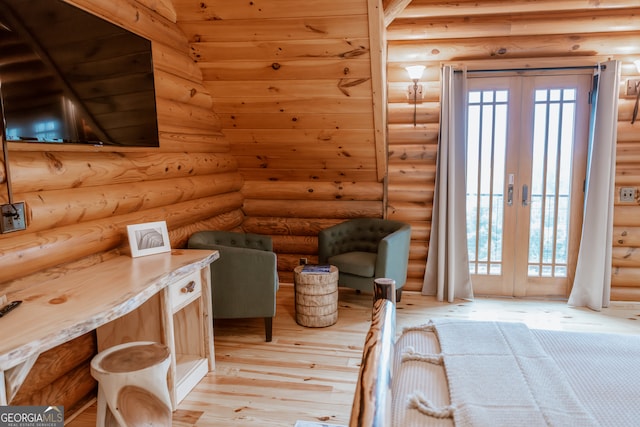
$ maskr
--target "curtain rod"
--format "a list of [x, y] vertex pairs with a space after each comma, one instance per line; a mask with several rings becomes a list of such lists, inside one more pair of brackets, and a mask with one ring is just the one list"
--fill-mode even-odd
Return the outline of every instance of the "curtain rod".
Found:
[[[599, 65], [594, 65], [592, 66], [577, 66], [555, 67], [514, 68], [506, 69], [489, 69], [467, 70], [467, 73], [499, 72], [509, 72], [532, 71], [548, 71], [565, 70], [588, 69], [598, 69]], [[600, 65], [600, 69], [606, 69], [606, 65]], [[453, 70], [457, 73], [463, 72], [463, 70]]]

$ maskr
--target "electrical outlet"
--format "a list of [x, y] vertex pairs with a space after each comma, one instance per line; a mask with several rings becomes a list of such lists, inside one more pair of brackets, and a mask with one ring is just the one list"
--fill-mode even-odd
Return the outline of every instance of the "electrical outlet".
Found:
[[620, 202], [634, 202], [635, 200], [635, 188], [633, 187], [624, 187], [620, 189]]
[[25, 210], [25, 206], [24, 202], [18, 202], [16, 203], [0, 205], [0, 211], [1, 215], [0, 228], [2, 234], [26, 229]]
[[299, 265], [306, 265], [308, 263], [308, 259], [306, 258], [300, 258], [299, 261]]

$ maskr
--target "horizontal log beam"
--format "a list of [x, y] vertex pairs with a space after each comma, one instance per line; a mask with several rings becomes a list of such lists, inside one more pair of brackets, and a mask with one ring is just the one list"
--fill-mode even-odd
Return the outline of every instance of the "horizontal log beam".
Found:
[[616, 287], [615, 286], [611, 288], [611, 300], [614, 301], [636, 301], [636, 302], [640, 300], [640, 288]]
[[419, 124], [417, 127], [410, 124], [404, 125], [390, 125], [388, 133], [389, 142], [390, 146], [400, 144], [416, 144], [433, 145], [437, 147], [439, 132], [440, 128], [439, 124]]
[[375, 182], [312, 182], [304, 181], [288, 182], [266, 181], [245, 181], [242, 192], [246, 199], [261, 199], [266, 200], [271, 199], [290, 200], [372, 200], [381, 201], [383, 197], [383, 187], [381, 183]]
[[86, 399], [86, 397], [94, 392], [97, 382], [90, 374], [90, 361], [86, 361], [52, 383], [20, 399], [12, 401], [12, 405], [29, 406], [38, 406], [61, 405], [67, 408], [73, 408], [77, 403]]
[[308, 171], [309, 175], [314, 176], [321, 176], [326, 169], [327, 173], [336, 173], [341, 177], [349, 176], [356, 172], [362, 172], [373, 173], [373, 176], [377, 176], [375, 166], [372, 158], [364, 159], [356, 158], [335, 153], [333, 158], [324, 158], [316, 156], [315, 158], [302, 158], [298, 156], [273, 157], [266, 155], [260, 156], [236, 153], [234, 156], [238, 162], [238, 167], [243, 170], [252, 169], [268, 169], [283, 170], [295, 163], [296, 170], [300, 172]]
[[614, 226], [613, 231], [613, 246], [632, 247], [640, 247], [640, 227], [628, 227]]
[[418, 221], [430, 221], [432, 216], [432, 203], [408, 202], [398, 202], [391, 205], [387, 206], [387, 218], [399, 221], [407, 222]]
[[269, 235], [286, 235], [309, 236], [316, 236], [322, 230], [343, 221], [339, 219], [307, 218], [294, 218], [272, 217], [246, 217], [241, 226], [245, 232]]
[[398, 184], [421, 182], [430, 183], [435, 182], [436, 169], [436, 165], [420, 164], [415, 163], [411, 164], [407, 162], [400, 165], [392, 164], [389, 165], [389, 178], [390, 182], [400, 183]]
[[244, 176], [246, 181], [278, 181], [283, 182], [290, 181], [301, 181], [308, 180], [312, 182], [321, 181], [345, 181], [349, 182], [368, 181], [376, 181], [376, 176], [375, 170], [371, 169], [362, 170], [358, 169], [332, 170], [334, 169], [310, 169], [312, 168], [300, 169], [272, 168], [265, 169], [263, 168], [239, 168], [238, 171]]
[[276, 253], [300, 253], [317, 255], [317, 249], [318, 243], [317, 236], [295, 236], [291, 235], [287, 236], [279, 235], [271, 236], [273, 241], [273, 248]]
[[405, 143], [401, 144], [390, 144], [389, 149], [389, 158], [390, 162], [394, 162], [400, 164], [404, 162], [424, 162], [430, 164], [435, 164], [437, 157], [437, 152], [438, 146], [435, 144], [408, 144]]
[[393, 205], [399, 202], [411, 202], [431, 205], [433, 201], [434, 189], [434, 183], [430, 182], [422, 185], [418, 183], [396, 183], [388, 185], [388, 204]]
[[262, 200], [248, 199], [244, 201], [243, 210], [247, 216], [257, 217], [261, 216], [266, 217], [284, 216], [282, 206], [287, 206], [286, 212], [290, 217], [309, 218], [323, 218], [344, 219], [364, 217], [383, 218], [383, 209], [382, 202], [368, 201], [326, 201], [302, 200], [294, 202], [283, 200]]
[[212, 230], [233, 230], [240, 227], [244, 219], [244, 215], [240, 209], [235, 209], [235, 210], [217, 215], [211, 218], [184, 225], [170, 231], [169, 236], [170, 240], [174, 248], [186, 248], [188, 240], [194, 232]]
[[640, 227], [640, 215], [638, 215], [638, 207], [637, 203], [632, 205], [619, 205], [614, 207], [614, 226], [619, 227]]
[[126, 225], [165, 220], [169, 230], [202, 220], [237, 209], [242, 205], [242, 196], [238, 193], [229, 193], [218, 196], [210, 197], [159, 208], [62, 227], [37, 233], [23, 234], [4, 239], [0, 254], [0, 284], [45, 269], [85, 257], [91, 254], [102, 252], [124, 245], [128, 248], [127, 242]]
[[[483, 0], [479, 2], [475, 0], [457, 0], [453, 2], [426, 0], [413, 0], [400, 15], [404, 18], [427, 16], [439, 17], [444, 16], [467, 16], [505, 14], [505, 5], [504, 0]], [[562, 11], [573, 12], [579, 10], [597, 10], [606, 8], [637, 7], [637, 0], [592, 1], [594, 0], [511, 0], [508, 4], [509, 13], [524, 13], [538, 12], [542, 10], [549, 11]]]
[[612, 267], [635, 267], [640, 265], [640, 248], [636, 247], [613, 247], [612, 252]]
[[466, 38], [524, 36], [530, 36], [537, 37], [562, 33], [569, 34], [590, 32], [591, 33], [609, 33], [623, 27], [625, 31], [640, 31], [640, 21], [636, 18], [640, 12], [640, 8], [614, 9], [606, 9], [602, 8], [583, 11], [549, 11], [530, 13], [516, 13], [452, 17], [436, 17], [428, 15], [421, 18], [408, 18], [396, 19], [394, 23], [387, 28], [387, 40], [400, 40], [419, 39], [423, 40], [452, 38], [457, 39]]
[[120, 184], [163, 179], [170, 179], [235, 171], [237, 165], [234, 158], [229, 154], [201, 153], [155, 153], [131, 152], [127, 153], [103, 152], [40, 152], [21, 151], [9, 153], [12, 184], [14, 193], [27, 193], [35, 191], [45, 191], [84, 187], [93, 187], [114, 184]]
[[11, 404], [23, 404], [30, 401], [31, 396], [35, 395], [42, 389], [48, 386], [80, 365], [90, 360], [95, 354], [97, 347], [95, 333], [88, 333], [65, 343], [39, 355], [37, 362], [26, 377], [21, 387], [17, 392]]
[[612, 287], [633, 287], [638, 288], [638, 283], [640, 283], [640, 267], [617, 267], [613, 268], [611, 282]]
[[236, 173], [207, 175], [172, 179], [101, 186], [99, 191], [92, 187], [20, 194], [15, 195], [16, 200], [24, 201], [27, 209], [28, 232], [32, 233], [87, 221], [96, 220], [166, 206], [221, 194], [239, 191], [242, 185], [242, 177]]
[[[463, 61], [505, 58], [557, 57], [562, 58], [568, 56], [605, 56], [615, 54], [625, 54], [636, 55], [640, 54], [640, 46], [629, 45], [628, 41], [638, 34], [634, 32], [620, 33], [610, 33], [585, 33], [550, 35], [546, 35], [542, 37], [524, 36], [496, 37], [405, 41], [389, 41], [388, 52], [388, 61], [393, 62], [402, 62], [411, 56], [416, 63], [424, 61]], [[625, 51], [620, 50], [620, 46], [625, 46]]]
[[[439, 123], [440, 113], [440, 105], [438, 102], [430, 101], [426, 101], [421, 103], [415, 104], [410, 103], [408, 99], [406, 99], [408, 93], [405, 89], [404, 93], [405, 99], [403, 99], [398, 102], [390, 102], [388, 105], [388, 124], [402, 124], [413, 123], [414, 107], [415, 105], [416, 123], [429, 124]], [[400, 96], [398, 95], [394, 96], [394, 100]]]

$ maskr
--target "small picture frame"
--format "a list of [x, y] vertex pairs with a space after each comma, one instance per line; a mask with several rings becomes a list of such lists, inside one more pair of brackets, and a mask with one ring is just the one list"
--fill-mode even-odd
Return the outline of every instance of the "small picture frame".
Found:
[[164, 221], [153, 222], [129, 225], [127, 226], [128, 238], [132, 257], [137, 257], [167, 252], [171, 251], [170, 242], [167, 228], [165, 220]]

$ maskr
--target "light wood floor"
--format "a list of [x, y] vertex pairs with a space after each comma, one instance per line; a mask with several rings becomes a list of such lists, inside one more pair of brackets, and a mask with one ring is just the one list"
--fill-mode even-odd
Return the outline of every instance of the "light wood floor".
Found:
[[[347, 425], [361, 357], [362, 345], [370, 322], [371, 295], [358, 295], [350, 289], [340, 289], [338, 323], [328, 328], [306, 328], [296, 324], [292, 284], [281, 284], [272, 343], [264, 342], [263, 320], [217, 321], [215, 327], [216, 371], [208, 375], [185, 399], [174, 414], [174, 426], [241, 426], [278, 427], [293, 426], [297, 420], [318, 421]], [[405, 292], [397, 308], [397, 332], [400, 333], [403, 327], [423, 323], [430, 317], [457, 317], [487, 320], [522, 321], [535, 328], [586, 331], [596, 331], [631, 334], [640, 334], [640, 303], [615, 303], [600, 312], [566, 306], [566, 302], [554, 301], [476, 298], [473, 302], [461, 301], [453, 304], [439, 303], [433, 298]], [[68, 424], [73, 427], [95, 426], [95, 404]]]

